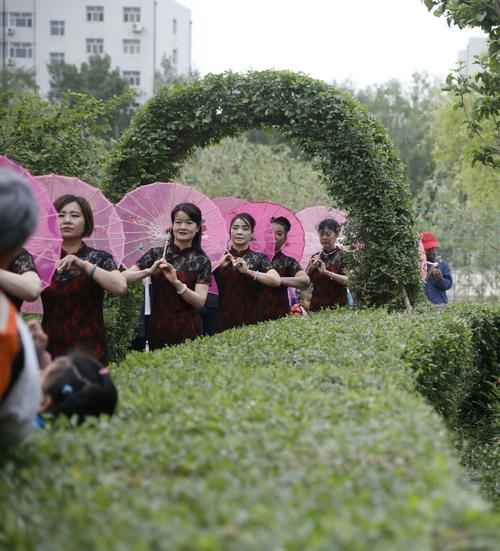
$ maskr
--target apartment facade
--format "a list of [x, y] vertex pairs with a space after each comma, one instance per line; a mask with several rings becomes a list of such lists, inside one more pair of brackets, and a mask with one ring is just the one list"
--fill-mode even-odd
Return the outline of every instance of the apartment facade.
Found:
[[466, 49], [458, 52], [458, 61], [464, 64], [463, 70], [466, 75], [472, 76], [479, 72], [480, 67], [476, 62], [475, 57], [486, 53], [488, 49], [488, 43], [486, 38], [480, 37], [470, 37]]
[[38, 86], [44, 95], [51, 88], [47, 65], [61, 60], [78, 66], [93, 54], [108, 54], [111, 58], [113, 68], [118, 67], [123, 75], [138, 92], [138, 100], [141, 104], [153, 94], [154, 72], [158, 70], [163, 54], [170, 58], [179, 74], [189, 74], [191, 67], [191, 15], [189, 10], [173, 0], [0, 0], [2, 13], [1, 46], [0, 50], [2, 67], [34, 69]]

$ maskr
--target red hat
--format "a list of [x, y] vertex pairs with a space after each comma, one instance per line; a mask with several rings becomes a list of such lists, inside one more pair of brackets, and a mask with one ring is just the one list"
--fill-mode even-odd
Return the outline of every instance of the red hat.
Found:
[[440, 246], [435, 236], [431, 233], [422, 233], [421, 238], [424, 248], [425, 249], [437, 248], [440, 247]]

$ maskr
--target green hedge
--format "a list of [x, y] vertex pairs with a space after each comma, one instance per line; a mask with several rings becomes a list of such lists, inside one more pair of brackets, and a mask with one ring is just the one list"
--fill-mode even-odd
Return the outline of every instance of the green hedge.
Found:
[[[494, 372], [493, 353], [480, 352], [491, 361], [482, 375], [477, 346], [479, 331], [473, 325], [481, 319], [500, 319], [500, 308], [428, 310], [410, 315], [387, 314], [383, 311], [343, 311], [322, 313], [306, 319], [291, 318], [237, 330], [147, 355], [135, 353], [114, 369], [120, 392], [120, 412], [112, 419], [74, 429], [64, 421], [34, 434], [27, 445], [4, 458], [0, 478], [0, 547], [8, 549], [42, 549], [296, 550], [411, 551], [488, 550], [498, 549], [500, 518], [479, 496], [476, 488], [467, 482], [443, 419], [435, 412], [435, 405], [454, 427], [480, 381]], [[416, 390], [417, 386], [429, 403]]]

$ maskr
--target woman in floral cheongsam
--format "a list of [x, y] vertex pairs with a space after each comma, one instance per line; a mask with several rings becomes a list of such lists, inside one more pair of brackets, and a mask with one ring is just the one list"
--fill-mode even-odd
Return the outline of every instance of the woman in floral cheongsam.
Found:
[[287, 235], [290, 230], [291, 225], [288, 219], [284, 217], [272, 218], [272, 222], [275, 238], [275, 252], [272, 262], [272, 266], [277, 272], [281, 279], [281, 285], [277, 288], [265, 287], [262, 291], [259, 298], [261, 305], [263, 320], [273, 320], [287, 315], [290, 311], [290, 307], [288, 295], [288, 288], [305, 289], [309, 287], [310, 283], [309, 277], [294, 258], [284, 254], [281, 249], [286, 242]]
[[234, 327], [256, 323], [263, 320], [259, 294], [266, 287], [280, 287], [280, 277], [265, 254], [251, 251], [250, 245], [255, 227], [255, 221], [249, 213], [239, 213], [232, 219], [230, 226], [230, 235], [232, 246], [214, 273], [219, 293], [218, 332]]
[[116, 295], [124, 294], [127, 289], [126, 280], [117, 268], [112, 256], [107, 252], [89, 247], [82, 239], [93, 232], [94, 224], [93, 215], [90, 205], [82, 196], [64, 195], [55, 200], [54, 206], [58, 212], [63, 242], [60, 263], [49, 287], [42, 292], [43, 314], [42, 326], [49, 339], [47, 350], [55, 357], [71, 352], [77, 351], [91, 354], [104, 364], [109, 362], [103, 314], [104, 291]]
[[201, 334], [201, 318], [199, 312], [204, 307], [211, 279], [211, 262], [201, 248], [202, 222], [202, 214], [199, 208], [191, 203], [181, 203], [172, 210], [171, 215], [173, 241], [168, 245], [165, 255], [162, 247], [154, 248], [145, 253], [132, 268], [124, 272], [128, 285], [150, 276], [152, 284], [151, 313], [147, 330], [147, 339], [151, 350], [168, 345], [180, 344], [186, 340], [195, 338]]
[[344, 253], [336, 244], [337, 239], [340, 232], [340, 226], [337, 221], [330, 219], [325, 219], [318, 225], [318, 232], [322, 250], [312, 256], [307, 269], [313, 288], [313, 293], [310, 306], [310, 311], [318, 311], [323, 308], [335, 306], [348, 306], [347, 281], [347, 277], [344, 273], [343, 266], [343, 261]]

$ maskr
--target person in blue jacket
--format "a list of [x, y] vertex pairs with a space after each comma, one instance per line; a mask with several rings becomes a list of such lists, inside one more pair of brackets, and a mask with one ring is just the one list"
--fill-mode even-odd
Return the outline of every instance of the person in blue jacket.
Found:
[[421, 239], [425, 250], [427, 261], [427, 272], [425, 288], [426, 297], [434, 304], [447, 304], [448, 302], [446, 291], [450, 289], [453, 282], [450, 268], [446, 260], [436, 254], [436, 249], [439, 248], [439, 244], [435, 236], [431, 233], [423, 233]]

